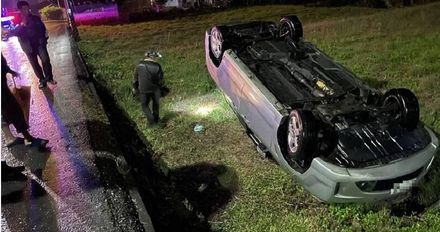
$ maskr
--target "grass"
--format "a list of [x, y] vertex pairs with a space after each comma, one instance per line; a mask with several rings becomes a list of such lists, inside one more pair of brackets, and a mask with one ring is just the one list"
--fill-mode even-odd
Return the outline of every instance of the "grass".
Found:
[[[175, 20], [112, 26], [84, 26], [79, 28], [81, 37], [80, 46], [98, 81], [108, 88], [115, 97], [117, 102], [137, 125], [165, 166], [171, 170], [203, 162], [226, 165], [237, 173], [236, 180], [226, 180], [225, 186], [230, 181], [238, 181], [239, 189], [228, 204], [220, 207], [219, 211], [207, 216], [213, 230], [220, 231], [440, 231], [440, 210], [432, 209], [416, 215], [407, 213], [400, 217], [397, 211], [410, 208], [408, 201], [396, 206], [384, 203], [379, 205], [347, 204], [326, 204], [318, 202], [295, 181], [272, 161], [259, 158], [250, 140], [216, 88], [205, 68], [204, 59], [204, 31], [210, 26], [227, 22], [258, 20], [277, 20], [281, 15], [297, 14], [305, 25], [305, 37], [347, 67], [372, 86], [383, 90], [394, 87], [406, 87], [412, 89], [420, 100], [422, 120], [436, 132], [440, 132], [440, 94], [438, 90], [440, 77], [440, 3], [435, 3], [416, 7], [385, 10], [351, 7], [329, 8], [309, 8], [298, 6], [261, 6], [237, 9], [206, 15], [182, 18]], [[172, 92], [162, 100], [161, 116], [168, 122], [165, 129], [148, 129], [138, 102], [130, 94], [132, 69], [145, 50], [154, 48], [162, 51], [164, 57], [161, 61], [165, 74], [166, 81]], [[411, 200], [420, 205], [427, 206], [439, 199], [440, 185], [440, 165], [438, 160]], [[206, 128], [203, 134], [195, 134], [192, 129], [196, 122], [202, 123]]]

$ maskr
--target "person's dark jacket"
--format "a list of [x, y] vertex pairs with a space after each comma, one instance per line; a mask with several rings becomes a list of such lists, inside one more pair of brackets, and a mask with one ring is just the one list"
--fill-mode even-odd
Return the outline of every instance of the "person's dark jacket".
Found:
[[13, 101], [15, 101], [15, 99], [12, 94], [8, 86], [7, 81], [7, 75], [8, 73], [13, 74], [16, 72], [14, 71], [9, 67], [7, 62], [2, 53], [1, 56], [1, 94], [2, 110], [3, 108], [6, 103]]
[[163, 73], [161, 66], [158, 63], [151, 60], [141, 60], [134, 70], [133, 86], [134, 90], [139, 93], [152, 93], [157, 90], [164, 86]]
[[22, 48], [25, 53], [32, 53], [33, 49], [39, 46], [47, 46], [48, 35], [46, 27], [42, 21], [39, 16], [30, 14], [26, 16], [22, 20], [26, 22], [27, 25], [21, 24], [11, 32], [11, 36], [17, 36], [20, 44]]
[[1, 83], [2, 103], [4, 99], [6, 93], [10, 93], [7, 82], [7, 74], [10, 73], [16, 73], [12, 70], [11, 70], [7, 63], [6, 59], [4, 57], [2, 53], [1, 56]]

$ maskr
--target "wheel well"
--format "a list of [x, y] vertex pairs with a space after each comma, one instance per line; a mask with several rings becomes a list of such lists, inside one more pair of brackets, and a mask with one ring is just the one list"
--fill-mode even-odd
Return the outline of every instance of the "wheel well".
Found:
[[211, 45], [211, 33], [212, 27], [208, 32], [209, 37], [208, 42], [208, 48], [209, 56], [214, 65], [217, 67], [220, 65], [220, 62], [215, 58], [213, 52], [212, 54]]
[[390, 89], [384, 94], [382, 102], [386, 107], [388, 99], [394, 99], [399, 106], [400, 107], [401, 115], [399, 119], [401, 125], [410, 131], [415, 129], [419, 123], [420, 116], [420, 112], [419, 105], [417, 98], [411, 90], [403, 88], [397, 88], [395, 89]]
[[285, 153], [286, 155], [287, 149], [286, 151], [287, 141], [287, 135], [286, 133], [288, 124], [288, 120], [289, 116], [286, 116], [282, 118], [279, 126], [277, 132], [278, 145], [280, 146], [280, 149], [284, 157]]
[[287, 158], [287, 136], [288, 124], [289, 116], [286, 116], [281, 119], [280, 124], [277, 131], [277, 138], [279, 147], [284, 159], [289, 165], [291, 167], [295, 170], [301, 173], [303, 173], [309, 168], [307, 167], [305, 168], [292, 161], [291, 159]]
[[[281, 119], [280, 124], [277, 131], [277, 138], [279, 147], [283, 157], [292, 168], [301, 173], [303, 173], [310, 167], [312, 159], [319, 156], [328, 156], [336, 147], [338, 140], [338, 136], [333, 127], [323, 122], [316, 120], [311, 121], [317, 137], [312, 140], [312, 146], [307, 149], [309, 154], [308, 155], [313, 157], [305, 163], [308, 164], [303, 167], [288, 157], [287, 146], [287, 133], [288, 128], [289, 116], [286, 116]], [[322, 136], [318, 136], [319, 133]]]
[[290, 16], [286, 16], [280, 19], [280, 27], [281, 25], [281, 24], [286, 23], [290, 26], [293, 31], [292, 32], [292, 38], [290, 38], [296, 42], [300, 41], [298, 40], [303, 37], [303, 27], [301, 22], [297, 16], [296, 15], [292, 15]]
[[227, 41], [231, 41], [230, 40], [228, 32], [227, 27], [223, 26], [214, 26], [216, 27], [212, 27], [208, 32], [209, 38], [208, 45], [209, 55], [211, 60], [216, 67], [220, 67], [219, 66], [221, 62], [222, 58], [218, 59], [216, 58], [212, 52], [211, 45], [211, 32], [213, 28], [217, 28], [221, 33], [223, 40], [223, 45], [222, 43], [223, 49], [221, 57], [222, 57], [225, 51], [230, 48], [230, 43]]

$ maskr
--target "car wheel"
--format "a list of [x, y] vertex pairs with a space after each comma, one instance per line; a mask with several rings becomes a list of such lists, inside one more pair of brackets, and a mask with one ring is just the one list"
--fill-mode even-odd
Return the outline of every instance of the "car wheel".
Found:
[[392, 117], [391, 121], [399, 123], [400, 125], [409, 130], [414, 130], [417, 126], [419, 122], [420, 113], [419, 112], [419, 106], [418, 101], [415, 95], [408, 89], [400, 88], [392, 89], [386, 92], [383, 98], [383, 105], [384, 109], [390, 110]]
[[216, 66], [218, 66], [222, 60], [223, 54], [226, 48], [225, 47], [225, 42], [222, 31], [222, 28], [216, 26], [211, 29], [210, 37], [209, 40], [209, 44], [210, 54], [213, 61]]
[[286, 16], [288, 17], [284, 17], [280, 20], [279, 27], [279, 37], [281, 38], [285, 38], [285, 39], [289, 38], [297, 42], [303, 37], [303, 29], [302, 24], [298, 18], [297, 16]]
[[290, 114], [288, 119], [287, 130], [287, 155], [290, 160], [294, 161], [302, 167], [308, 167], [313, 159], [315, 154], [314, 150], [316, 147], [316, 132], [313, 114], [309, 111], [297, 110], [293, 110]]

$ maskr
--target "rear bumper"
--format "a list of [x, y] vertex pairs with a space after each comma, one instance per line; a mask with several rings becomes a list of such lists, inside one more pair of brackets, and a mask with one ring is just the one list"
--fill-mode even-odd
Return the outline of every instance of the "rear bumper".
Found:
[[[342, 168], [327, 162], [319, 158], [315, 158], [310, 167], [304, 174], [294, 173], [303, 184], [305, 188], [320, 199], [327, 202], [371, 202], [393, 198], [408, 192], [413, 186], [417, 185], [420, 180], [428, 171], [434, 159], [434, 157], [439, 145], [438, 139], [430, 129], [426, 128], [429, 133], [431, 138], [431, 142], [427, 147], [420, 151], [405, 159], [375, 167], [356, 169], [352, 169]], [[362, 191], [355, 183], [365, 181], [392, 181], [397, 179], [396, 183], [391, 183], [391, 188], [379, 191]], [[411, 179], [401, 180], [402, 176], [411, 176]]]

